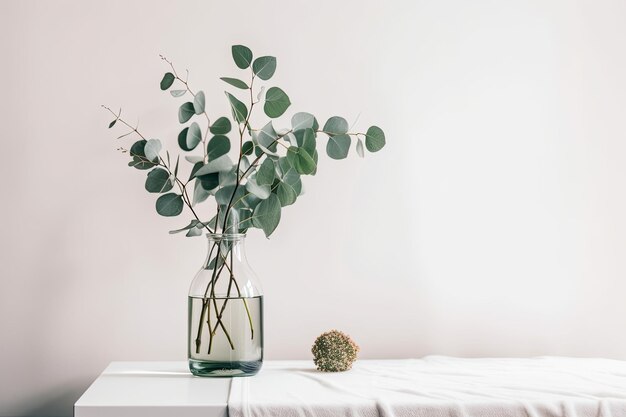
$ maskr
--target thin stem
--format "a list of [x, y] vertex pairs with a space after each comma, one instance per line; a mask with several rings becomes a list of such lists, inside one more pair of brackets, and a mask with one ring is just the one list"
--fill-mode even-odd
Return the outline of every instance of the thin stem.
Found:
[[[197, 355], [200, 351], [201, 340], [203, 324], [205, 314], [207, 310], [208, 300], [203, 300], [201, 313], [198, 327], [197, 336], [195, 340], [196, 350]], [[209, 333], [211, 328], [209, 325]], [[209, 314], [210, 316], [210, 312], [209, 310]]]
[[249, 129], [249, 122], [252, 112], [255, 103], [253, 99], [253, 86], [255, 75], [253, 71], [252, 73], [250, 87], [249, 86], [250, 94], [250, 108], [248, 112], [247, 116], [243, 124], [243, 129], [240, 125], [239, 129], [240, 137], [239, 157], [237, 163], [236, 173], [237, 177], [237, 181], [234, 188], [228, 204], [227, 206], [227, 210], [224, 216], [224, 220], [222, 230], [226, 230], [227, 221], [232, 207], [232, 203], [237, 190], [240, 185], [241, 179], [239, 175], [240, 171], [241, 162], [243, 155], [243, 133], [245, 128], [248, 127]]
[[[358, 137], [359, 135], [366, 136], [368, 135], [366, 133], [356, 132], [347, 132], [344, 134], [352, 136], [356, 136]], [[319, 133], [323, 133], [330, 136], [337, 135], [337, 133], [324, 131], [325, 130], [317, 130], [314, 132]]]
[[[213, 232], [208, 225], [202, 222], [192, 206], [191, 201], [187, 192], [186, 186], [172, 171], [163, 158], [159, 156], [159, 161], [155, 165], [166, 169], [169, 175], [174, 177], [175, 182], [178, 186], [185, 204], [194, 216], [198, 222], [202, 223], [209, 233], [213, 233]], [[103, 107], [115, 116], [119, 122], [132, 129], [129, 134], [135, 133], [144, 140], [146, 140], [144, 135], [141, 134], [137, 128], [132, 126], [123, 119], [114, 113], [110, 108], [103, 105]], [[154, 162], [142, 157], [138, 155], [130, 155], [138, 158], [141, 160], [154, 164]]]
[[200, 222], [209, 233], [213, 233], [213, 230], [206, 223], [202, 222], [193, 207], [190, 199], [186, 189], [186, 184], [184, 184], [174, 175], [170, 168], [161, 157], [159, 157], [160, 165], [164, 167], [168, 172], [170, 176], [174, 176], [175, 181], [179, 187], [183, 201], [192, 213], [198, 222]]
[[[188, 77], [189, 73], [187, 70], [187, 76], [185, 80], [179, 77], [172, 62], [162, 55], [160, 55], [161, 59], [169, 64], [176, 79], [183, 83], [186, 89], [195, 99], [196, 95], [190, 88], [188, 82]], [[205, 134], [204, 134], [202, 139], [203, 149], [203, 155], [204, 153], [203, 160], [205, 165], [208, 161], [208, 152], [206, 144], [206, 139], [207, 139], [210, 127], [210, 119], [205, 109], [202, 114], [204, 115], [207, 120], [207, 126], [205, 130]]]
[[[212, 332], [213, 336], [217, 330], [218, 325], [221, 327], [224, 332], [227, 339], [231, 348], [231, 350], [235, 350], [235, 348], [231, 338], [228, 331], [227, 330], [221, 320], [221, 315], [220, 315], [216, 317], [217, 322]], [[216, 312], [218, 309], [216, 298], [213, 297], [212, 299], [215, 310]], [[211, 346], [209, 346], [209, 349], [208, 354], [212, 353], [211, 352]], [[225, 303], [227, 300], [226, 298]]]
[[[226, 263], [224, 263], [216, 274], [217, 266], [217, 261], [213, 271], [212, 281], [211, 298], [213, 302], [215, 308], [216, 314], [218, 310], [216, 301], [215, 292], [215, 287], [217, 280], [221, 274]], [[234, 350], [234, 346], [229, 333], [222, 321], [222, 315], [221, 313], [215, 317], [217, 322], [213, 330], [209, 329], [214, 335], [219, 325], [224, 332], [227, 338], [232, 349]], [[218, 255], [221, 255], [221, 249], [222, 248], [218, 247]], [[229, 291], [228, 296], [230, 293], [230, 282], [229, 285]], [[211, 346], [209, 346], [209, 355], [210, 351]], [[218, 245], [218, 242], [214, 243]]]
[[[255, 167], [257, 162], [265, 155], [266, 155], [263, 151], [258, 157], [254, 159], [254, 160], [242, 175], [240, 179], [240, 181], [244, 179], [251, 170]], [[287, 135], [293, 131], [291, 130], [290, 130], [285, 133], [277, 137], [269, 146], [273, 144], [278, 142], [278, 140], [279, 140]]]
[[210, 354], [211, 349], [213, 342], [214, 335], [211, 331], [212, 327], [211, 320], [211, 303], [207, 301], [208, 306], [207, 323], [208, 330], [209, 332], [209, 339], [208, 354]]
[[236, 280], [234, 282], [239, 298], [241, 298], [244, 304], [249, 322], [250, 326], [251, 334], [251, 340], [255, 339], [254, 338], [254, 328], [252, 319], [250, 311], [246, 300], [245, 297], [242, 297], [240, 289]]
[[[210, 304], [207, 295], [212, 282], [210, 281], [204, 294], [203, 299], [203, 307], [201, 313], [200, 319], [198, 325], [197, 336], [195, 341], [196, 347], [196, 353], [200, 352], [201, 339], [205, 310], [209, 309], [208, 310], [208, 320], [210, 320]], [[209, 251], [208, 261], [210, 262], [213, 252], [215, 248], [215, 243]], [[211, 333], [211, 326], [209, 323], [208, 330], [209, 330], [210, 344], [212, 340], [213, 335]]]
[[145, 140], [145, 138], [137, 129], [138, 126], [134, 127], [127, 123], [127, 122], [120, 118], [121, 113], [121, 109], [119, 115], [116, 115], [109, 107], [102, 105], [103, 108], [107, 110], [116, 117], [117, 121], [118, 120], [129, 128], [133, 130], [126, 135], [134, 133], [141, 137], [141, 138]]
[[[220, 252], [220, 256], [221, 256], [224, 262], [224, 266], [229, 270], [230, 274], [230, 280], [228, 289], [228, 293], [227, 297], [229, 297], [231, 289], [231, 284], [234, 284], [237, 292], [238, 297], [241, 298], [244, 304], [249, 322], [251, 330], [251, 339], [255, 338], [254, 337], [254, 330], [253, 323], [251, 315], [246, 299], [242, 295], [238, 284], [234, 276], [233, 269], [233, 251], [231, 247], [230, 251], [230, 261], [231, 265], [229, 269], [226, 258]], [[226, 300], [221, 310], [218, 314], [216, 308], [216, 313], [221, 320], [222, 314], [224, 310], [226, 302]]]
[[[232, 273], [231, 276], [231, 281], [229, 281], [226, 298], [225, 299], [220, 312], [216, 315], [216, 319], [217, 323], [216, 322], [214, 329], [210, 332], [214, 335], [217, 330], [217, 327], [220, 326], [224, 332], [227, 338], [231, 348], [233, 350], [235, 349], [234, 345], [228, 332], [222, 321], [223, 313], [227, 302], [230, 295], [232, 279]], [[216, 298], [213, 294], [212, 299], [216, 313], [217, 313], [218, 309]], [[220, 275], [224, 267], [223, 264], [218, 275]], [[210, 344], [208, 354], [210, 354], [211, 348]], [[215, 285], [212, 286], [215, 287]]]
[[[226, 298], [225, 298], [220, 311], [216, 319], [219, 322], [215, 326], [213, 333], [217, 330], [217, 327], [219, 323], [223, 323], [221, 319], [225, 310], [227, 304], [230, 297], [231, 290], [233, 281], [234, 281], [234, 277], [231, 272], [229, 282], [227, 290]], [[229, 342], [231, 346], [231, 349], [234, 350], [234, 347], [231, 340], [229, 336], [228, 335]], [[217, 312], [217, 303], [215, 302], [215, 298], [213, 298], [214, 302], [214, 305]], [[221, 324], [224, 331], [226, 332], [226, 330], [223, 325], [224, 324]]]

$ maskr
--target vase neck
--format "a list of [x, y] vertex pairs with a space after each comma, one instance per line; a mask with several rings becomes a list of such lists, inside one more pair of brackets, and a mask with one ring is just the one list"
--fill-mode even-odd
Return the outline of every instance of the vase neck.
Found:
[[227, 260], [227, 264], [234, 263], [247, 263], [247, 260], [245, 250], [245, 234], [207, 234], [208, 244], [208, 251], [204, 266], [211, 269], [216, 263], [220, 267]]

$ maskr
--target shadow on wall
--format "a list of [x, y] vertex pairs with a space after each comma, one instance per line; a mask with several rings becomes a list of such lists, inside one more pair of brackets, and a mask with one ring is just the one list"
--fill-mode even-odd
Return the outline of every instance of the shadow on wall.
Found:
[[[92, 382], [87, 380], [75, 380], [67, 383], [43, 393], [31, 396], [28, 400], [19, 401], [9, 405], [8, 409], [15, 410], [20, 410], [19, 417], [73, 417], [73, 405]], [[3, 414], [2, 417], [10, 417]]]

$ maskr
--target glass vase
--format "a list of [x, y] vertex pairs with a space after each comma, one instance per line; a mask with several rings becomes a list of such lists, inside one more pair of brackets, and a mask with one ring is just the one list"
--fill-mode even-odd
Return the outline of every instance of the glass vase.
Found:
[[250, 376], [255, 374], [261, 369], [263, 358], [263, 300], [262, 291], [256, 275], [249, 266], [246, 256], [244, 242], [246, 234], [208, 234], [208, 255], [202, 267], [193, 280], [189, 291], [188, 308], [188, 355], [190, 371], [196, 376], [213, 377], [229, 377]]

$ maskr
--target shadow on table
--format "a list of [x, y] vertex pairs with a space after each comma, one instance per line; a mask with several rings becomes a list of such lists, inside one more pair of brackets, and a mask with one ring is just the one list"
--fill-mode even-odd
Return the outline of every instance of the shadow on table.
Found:
[[196, 378], [188, 371], [162, 371], [156, 370], [152, 371], [140, 370], [135, 371], [108, 372], [100, 377], [140, 377], [144, 378], [148, 377], [161, 378]]
[[290, 371], [307, 373], [316, 374], [321, 374], [324, 373], [314, 368], [289, 368]]
[[[101, 377], [121, 377], [152, 378], [150, 377], [159, 378], [194, 378], [211, 379], [211, 377], [198, 377], [193, 375], [188, 371], [182, 371], [162, 370], [164, 371], [154, 370], [149, 371], [143, 370], [139, 370], [135, 371], [130, 371], [108, 372]], [[290, 371], [311, 374], [322, 374], [322, 372], [314, 368], [289, 368]], [[227, 377], [215, 377], [218, 379], [229, 378]], [[266, 371], [270, 371], [273, 369], [269, 369]], [[253, 376], [249, 378], [255, 378]]]

